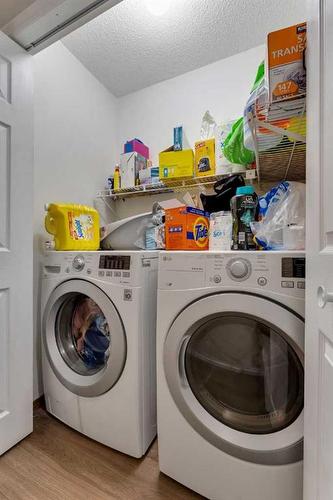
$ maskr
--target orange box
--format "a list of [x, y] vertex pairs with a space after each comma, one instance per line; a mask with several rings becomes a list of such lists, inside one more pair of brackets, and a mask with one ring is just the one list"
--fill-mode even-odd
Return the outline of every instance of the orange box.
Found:
[[205, 212], [201, 210], [183, 205], [183, 206], [167, 209], [165, 211], [165, 228], [166, 250], [208, 250], [209, 242], [209, 213]]
[[301, 96], [306, 94], [306, 71], [304, 61], [304, 51], [306, 47], [306, 23], [302, 23], [283, 29], [268, 34], [267, 46], [268, 54], [267, 58], [268, 62], [267, 66], [270, 102], [276, 102]]

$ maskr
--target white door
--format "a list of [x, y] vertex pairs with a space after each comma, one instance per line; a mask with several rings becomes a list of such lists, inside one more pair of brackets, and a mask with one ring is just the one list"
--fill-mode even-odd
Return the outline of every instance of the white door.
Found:
[[333, 256], [333, 128], [332, 124], [333, 110], [333, 2], [328, 0], [309, 0], [310, 9], [309, 16], [307, 53], [308, 85], [308, 130], [307, 153], [307, 287], [306, 304], [305, 385], [305, 443], [304, 500], [333, 500], [333, 301]]
[[32, 261], [32, 194], [33, 134], [31, 57], [20, 48], [0, 31], [0, 455], [32, 431]]

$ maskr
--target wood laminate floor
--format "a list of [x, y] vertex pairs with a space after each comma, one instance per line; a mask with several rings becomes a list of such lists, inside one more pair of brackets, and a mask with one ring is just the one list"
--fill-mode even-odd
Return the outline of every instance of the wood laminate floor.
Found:
[[158, 472], [157, 445], [156, 441], [143, 459], [138, 460], [112, 450], [85, 437], [64, 425], [49, 415], [42, 408], [35, 411], [34, 432], [15, 447], [0, 458], [0, 500], [95, 500], [116, 499], [120, 500], [159, 499], [182, 500], [203, 498]]

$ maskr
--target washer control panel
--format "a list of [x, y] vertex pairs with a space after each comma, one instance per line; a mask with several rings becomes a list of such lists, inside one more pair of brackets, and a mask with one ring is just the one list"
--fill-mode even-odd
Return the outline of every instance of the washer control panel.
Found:
[[[81, 253], [77, 252], [50, 252], [44, 260], [43, 273], [44, 278], [50, 279], [56, 275], [62, 275], [66, 279], [74, 278], [85, 279], [95, 278], [108, 283], [108, 282], [123, 285], [130, 285], [135, 286], [136, 281], [140, 280], [141, 270], [151, 264], [151, 258], [146, 258], [145, 266], [143, 266], [142, 258], [139, 254], [134, 256], [112, 252], [90, 252], [86, 251]], [[157, 255], [155, 259], [157, 262]]]

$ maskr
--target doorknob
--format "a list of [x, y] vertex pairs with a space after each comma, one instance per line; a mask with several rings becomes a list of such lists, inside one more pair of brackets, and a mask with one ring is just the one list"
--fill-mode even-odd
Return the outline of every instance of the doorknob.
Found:
[[320, 286], [319, 286], [317, 291], [317, 295], [318, 303], [319, 307], [323, 308], [326, 306], [327, 302], [333, 302], [333, 293], [328, 293], [325, 288], [326, 287]]

